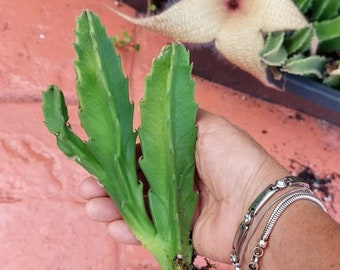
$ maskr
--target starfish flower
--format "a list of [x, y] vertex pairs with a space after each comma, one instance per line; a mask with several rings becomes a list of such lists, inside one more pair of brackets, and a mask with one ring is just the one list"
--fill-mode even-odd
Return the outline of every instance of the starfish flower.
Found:
[[291, 0], [182, 0], [177, 2], [160, 14], [144, 18], [133, 18], [119, 12], [114, 11], [119, 15], [131, 22], [151, 30], [159, 32], [172, 38], [177, 41], [196, 44], [214, 42], [216, 49], [233, 64], [248, 72], [264, 83], [268, 85], [266, 77], [265, 67], [261, 64], [259, 53], [264, 47], [264, 40], [263, 33], [270, 32], [298, 29], [308, 25], [308, 21]]

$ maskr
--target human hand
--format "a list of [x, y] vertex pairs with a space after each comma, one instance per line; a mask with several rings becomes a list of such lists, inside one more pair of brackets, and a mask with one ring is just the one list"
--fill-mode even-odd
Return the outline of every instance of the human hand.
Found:
[[[251, 203], [261, 191], [276, 180], [288, 175], [287, 171], [280, 165], [257, 143], [244, 131], [222, 118], [202, 110], [200, 110], [197, 117], [198, 134], [195, 153], [198, 176], [195, 181], [199, 194], [199, 200], [193, 224], [193, 241], [194, 247], [198, 254], [216, 261], [228, 262], [228, 255], [231, 249], [234, 235], [244, 214]], [[109, 223], [108, 232], [119, 241], [128, 244], [139, 244], [139, 241], [135, 238], [122, 219], [112, 200], [107, 195], [103, 189], [97, 184], [96, 180], [90, 177], [85, 180], [80, 187], [80, 192], [84, 199], [89, 200], [86, 206], [87, 215], [94, 220]]]
[[222, 118], [202, 110], [199, 110], [197, 119], [198, 133], [196, 148], [196, 165], [199, 177], [196, 182], [197, 187], [200, 195], [197, 213], [197, 219], [195, 219], [193, 234], [193, 243], [196, 251], [200, 254], [216, 261], [229, 262], [229, 255], [235, 233], [244, 215], [253, 201], [268, 185], [273, 183], [278, 179], [290, 174], [275, 160], [245, 131]]

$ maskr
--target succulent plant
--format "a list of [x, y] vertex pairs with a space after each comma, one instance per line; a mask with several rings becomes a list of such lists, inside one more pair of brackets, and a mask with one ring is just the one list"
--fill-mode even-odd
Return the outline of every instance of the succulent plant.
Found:
[[[194, 190], [194, 151], [196, 139], [195, 119], [198, 105], [194, 102], [194, 83], [191, 78], [192, 67], [189, 63], [189, 55], [183, 45], [174, 43], [164, 48], [158, 58], [154, 60], [151, 72], [145, 82], [145, 96], [141, 103], [141, 126], [137, 132], [133, 131], [133, 104], [129, 102], [128, 81], [123, 74], [120, 61], [108, 36], [98, 17], [89, 11], [84, 11], [77, 21], [75, 49], [76, 53], [75, 69], [77, 75], [76, 88], [79, 101], [79, 119], [88, 137], [86, 141], [77, 136], [72, 130], [68, 122], [68, 113], [63, 94], [56, 85], [51, 85], [43, 94], [43, 112], [48, 130], [56, 136], [58, 146], [64, 154], [74, 160], [95, 176], [115, 202], [122, 216], [134, 234], [155, 257], [162, 269], [167, 270], [193, 269], [192, 260], [193, 249], [190, 239], [190, 230], [198, 195]], [[142, 182], [136, 171], [136, 139], [138, 135], [141, 143], [142, 155], [138, 162], [146, 178], [147, 184]]]
[[161, 13], [157, 15], [144, 18], [133, 18], [114, 10], [118, 14], [130, 22], [167, 35], [178, 41], [182, 42], [200, 44], [214, 42], [216, 48], [224, 57], [237, 66], [253, 75], [267, 85], [266, 72], [264, 67], [261, 63], [261, 59], [259, 52], [264, 48], [264, 40], [263, 33], [287, 30], [299, 29], [308, 25], [308, 21], [294, 4], [291, 0], [242, 0], [182, 0], [177, 2]]
[[332, 71], [338, 68], [340, 33], [339, 0], [327, 0], [323, 1], [309, 0], [204, 0], [180, 0], [164, 11], [157, 15], [144, 18], [135, 18], [127, 16], [116, 10], [114, 12], [133, 23], [167, 35], [178, 41], [199, 44], [213, 42], [217, 50], [232, 63], [254, 76], [265, 84], [269, 85], [266, 74], [266, 67], [270, 66], [282, 72], [286, 72], [315, 78], [335, 87], [339, 80], [338, 70]]
[[310, 22], [308, 26], [295, 31], [284, 32], [268, 33], [264, 49], [260, 53], [262, 61], [269, 66], [277, 68], [279, 71], [309, 77], [318, 80], [334, 88], [340, 89], [340, 20], [340, 1], [336, 0], [317, 1], [309, 0], [293, 0], [297, 6]]

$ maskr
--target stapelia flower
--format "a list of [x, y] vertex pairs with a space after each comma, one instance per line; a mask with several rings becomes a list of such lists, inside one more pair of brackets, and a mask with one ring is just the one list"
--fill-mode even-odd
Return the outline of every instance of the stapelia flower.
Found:
[[265, 67], [261, 64], [259, 53], [264, 47], [264, 33], [297, 29], [304, 27], [308, 25], [308, 21], [291, 0], [181, 0], [159, 14], [154, 16], [143, 18], [133, 18], [119, 12], [115, 11], [119, 15], [131, 22], [151, 30], [159, 32], [181, 42], [200, 44], [214, 42], [217, 50], [233, 64], [248, 72], [264, 83], [268, 84], [266, 77]]

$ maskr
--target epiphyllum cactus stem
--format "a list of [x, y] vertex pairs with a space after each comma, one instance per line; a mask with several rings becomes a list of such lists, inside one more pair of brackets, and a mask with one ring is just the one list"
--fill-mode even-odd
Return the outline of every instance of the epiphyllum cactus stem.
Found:
[[214, 42], [218, 51], [232, 63], [251, 74], [264, 83], [268, 84], [264, 67], [261, 64], [259, 53], [264, 48], [264, 42], [263, 33], [297, 29], [307, 26], [308, 22], [303, 15], [295, 5], [292, 0], [181, 0], [160, 14], [151, 17], [141, 18], [136, 18], [130, 17], [115, 10], [118, 15], [133, 23], [168, 36], [180, 42], [195, 43], [203, 43]]
[[[133, 233], [154, 256], [163, 270], [192, 270], [193, 248], [190, 237], [191, 228], [198, 195], [194, 189], [195, 156], [194, 156], [197, 131], [195, 122], [198, 105], [194, 102], [194, 82], [191, 78], [192, 67], [189, 62], [189, 56], [183, 45], [174, 43], [164, 48], [159, 57], [153, 61], [151, 71], [145, 81], [145, 95], [140, 104], [141, 125], [136, 133], [133, 129], [133, 120], [134, 106], [129, 101], [128, 80], [123, 73], [119, 57], [116, 53], [112, 43], [98, 17], [90, 11], [86, 10], [77, 19], [75, 50], [76, 54], [75, 68], [77, 77], [76, 87], [79, 104], [79, 118], [82, 126], [87, 135], [87, 139], [83, 139], [76, 135], [69, 124], [68, 111], [63, 94], [56, 85], [51, 85], [43, 94], [43, 112], [47, 129], [56, 136], [58, 146], [64, 154], [74, 160], [95, 176], [115, 203], [121, 215]], [[138, 135], [143, 153], [138, 163], [146, 178], [144, 184], [137, 175], [135, 146]]]

